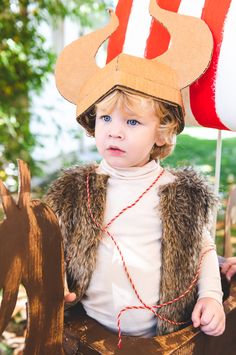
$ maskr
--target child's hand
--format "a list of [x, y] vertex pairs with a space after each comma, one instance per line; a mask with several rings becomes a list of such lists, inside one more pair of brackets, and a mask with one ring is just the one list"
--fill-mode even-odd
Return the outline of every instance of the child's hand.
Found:
[[65, 275], [64, 282], [64, 302], [66, 303], [70, 303], [74, 301], [75, 301], [76, 297], [76, 294], [74, 292], [70, 292], [68, 288], [67, 279], [66, 281], [66, 277]]
[[222, 263], [221, 272], [226, 275], [226, 278], [230, 281], [232, 276], [235, 274], [236, 274], [236, 257], [229, 257], [231, 258], [227, 258], [225, 263], [223, 265]]
[[64, 294], [64, 299], [65, 303], [69, 303], [75, 301], [76, 297], [76, 294], [72, 292], [73, 293], [69, 292]]
[[206, 298], [199, 299], [196, 304], [192, 313], [192, 319], [194, 328], [200, 327], [203, 332], [208, 335], [217, 336], [221, 335], [225, 329], [225, 315], [224, 311], [223, 306], [218, 303], [215, 299], [208, 297], [204, 297]]

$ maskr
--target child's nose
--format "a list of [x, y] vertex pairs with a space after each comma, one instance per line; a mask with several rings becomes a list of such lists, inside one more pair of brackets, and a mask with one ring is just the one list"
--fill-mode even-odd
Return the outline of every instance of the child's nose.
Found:
[[120, 126], [116, 124], [112, 124], [110, 127], [109, 133], [109, 137], [114, 138], [123, 139], [124, 137], [124, 130]]
[[123, 139], [124, 137], [124, 135], [120, 132], [110, 132], [109, 135], [109, 137], [114, 138]]

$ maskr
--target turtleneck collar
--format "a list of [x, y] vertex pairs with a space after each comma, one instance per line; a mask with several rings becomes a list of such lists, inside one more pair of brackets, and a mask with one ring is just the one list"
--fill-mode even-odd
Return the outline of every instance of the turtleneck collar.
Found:
[[97, 173], [110, 175], [108, 176], [119, 179], [130, 180], [149, 178], [149, 177], [153, 176], [153, 173], [158, 173], [161, 169], [160, 165], [158, 161], [153, 160], [141, 167], [118, 168], [116, 168], [111, 167], [104, 159], [103, 159], [100, 164], [97, 170]]

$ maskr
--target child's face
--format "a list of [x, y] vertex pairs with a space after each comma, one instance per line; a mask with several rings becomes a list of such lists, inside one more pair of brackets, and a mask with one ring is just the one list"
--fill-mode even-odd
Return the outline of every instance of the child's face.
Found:
[[156, 135], [158, 122], [157, 118], [154, 114], [149, 114], [148, 117], [142, 117], [132, 114], [123, 113], [117, 106], [109, 115], [98, 109], [96, 118], [95, 133], [96, 146], [100, 154], [108, 163], [110, 165], [115, 168], [123, 168], [143, 166], [149, 161], [151, 151], [154, 144], [157, 143]]

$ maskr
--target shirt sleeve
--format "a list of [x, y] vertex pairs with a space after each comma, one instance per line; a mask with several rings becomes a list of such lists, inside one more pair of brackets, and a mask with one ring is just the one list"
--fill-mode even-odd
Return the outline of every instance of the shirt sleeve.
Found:
[[203, 297], [208, 297], [212, 298], [216, 300], [222, 305], [222, 300], [223, 294], [221, 285], [221, 281], [218, 261], [215, 244], [211, 236], [208, 228], [204, 226], [203, 230], [202, 249], [202, 254], [209, 249], [214, 248], [208, 252], [204, 255], [201, 267], [198, 283], [198, 299], [205, 298]]

